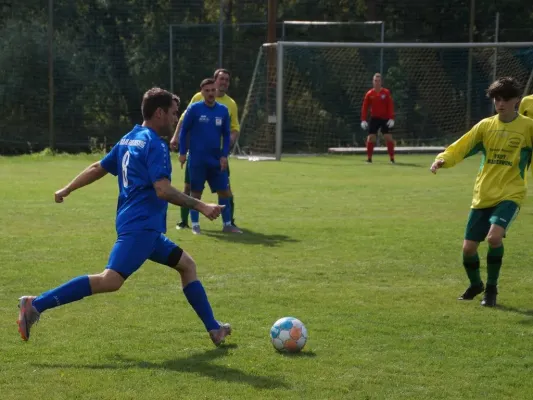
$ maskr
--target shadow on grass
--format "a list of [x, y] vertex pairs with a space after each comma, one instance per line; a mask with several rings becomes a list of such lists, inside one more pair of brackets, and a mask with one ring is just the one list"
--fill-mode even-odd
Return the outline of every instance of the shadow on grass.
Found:
[[279, 353], [281, 356], [289, 358], [312, 358], [316, 357], [316, 353], [312, 351], [300, 351], [302, 352], [294, 353]]
[[[533, 309], [520, 309], [515, 307], [509, 306], [507, 306], [503, 304], [498, 304], [493, 308], [501, 311], [513, 313], [528, 317], [533, 317]], [[529, 318], [522, 321], [520, 321], [520, 323], [525, 324], [529, 324], [533, 325], [533, 318]]]
[[[425, 164], [419, 163], [414, 163], [402, 162], [396, 161], [394, 164], [395, 168], [396, 166], [401, 167], [416, 167], [421, 168], [426, 166]], [[428, 170], [431, 165], [427, 165]]]
[[254, 231], [244, 228], [240, 228], [243, 232], [242, 234], [226, 233], [219, 231], [202, 229], [202, 234], [206, 236], [225, 241], [253, 245], [262, 245], [266, 247], [276, 247], [282, 244], [289, 243], [296, 243], [300, 241], [283, 234], [266, 234]]
[[[334, 159], [330, 159], [331, 162], [322, 162], [322, 160], [327, 160], [327, 156], [317, 156], [315, 157], [320, 158], [321, 162], [305, 161], [305, 158], [282, 158], [282, 163], [287, 164], [293, 164], [310, 165], [318, 168], [329, 167], [339, 167], [346, 168], [348, 164], [345, 162], [338, 162], [345, 159], [340, 158]], [[346, 156], [346, 160], [348, 160], [348, 156]]]
[[125, 357], [119, 354], [111, 357], [111, 362], [100, 364], [55, 364], [51, 363], [37, 364], [33, 364], [33, 366], [43, 368], [65, 368], [99, 370], [123, 370], [134, 368], [156, 370], [164, 370], [185, 373], [192, 373], [198, 375], [206, 376], [214, 380], [225, 381], [232, 383], [244, 383], [259, 388], [289, 388], [290, 386], [284, 382], [278, 379], [270, 377], [253, 375], [234, 368], [220, 365], [211, 364], [210, 362], [218, 358], [226, 356], [229, 349], [236, 348], [236, 344], [221, 346], [221, 347], [201, 353], [194, 354], [184, 358], [178, 358], [165, 361], [158, 363]]
[[[356, 155], [351, 155], [347, 154], [345, 155], [336, 155], [332, 156], [324, 155], [312, 156], [322, 160], [318, 162], [306, 161], [307, 157], [299, 158], [282, 158], [282, 163], [287, 164], [291, 164], [310, 165], [318, 168], [331, 167], [338, 167], [345, 168], [348, 166], [355, 166], [366, 165], [366, 154]], [[425, 167], [429, 168], [431, 164], [403, 162], [401, 161], [396, 161], [394, 165], [390, 164], [388, 159], [373, 158], [373, 163], [368, 165], [387, 165], [403, 167], [416, 167], [421, 168]], [[323, 160], [328, 160], [329, 157], [334, 157], [329, 160], [330, 162], [323, 162]], [[405, 158], [409, 158], [409, 155], [404, 155]], [[350, 161], [347, 163], [344, 161], [346, 160]], [[401, 155], [398, 156], [402, 159]]]

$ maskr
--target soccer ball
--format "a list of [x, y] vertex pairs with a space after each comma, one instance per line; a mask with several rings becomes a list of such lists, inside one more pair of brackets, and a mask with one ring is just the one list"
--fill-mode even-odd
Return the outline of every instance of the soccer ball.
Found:
[[270, 332], [270, 336], [272, 344], [277, 351], [295, 353], [300, 351], [305, 346], [308, 337], [307, 330], [303, 323], [295, 317], [285, 317], [276, 321], [271, 328]]

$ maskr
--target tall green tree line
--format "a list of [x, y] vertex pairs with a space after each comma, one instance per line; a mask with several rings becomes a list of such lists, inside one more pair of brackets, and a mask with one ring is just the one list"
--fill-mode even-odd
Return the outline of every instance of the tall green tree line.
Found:
[[[192, 24], [189, 28], [176, 27], [172, 40], [174, 49], [174, 91], [183, 98], [185, 104], [194, 93], [200, 80], [213, 72], [218, 62], [218, 29], [220, 0], [116, 0], [54, 0], [54, 78], [56, 143], [60, 149], [74, 151], [87, 150], [90, 138], [111, 143], [135, 123], [140, 122], [140, 97], [147, 88], [156, 85], [168, 88], [170, 83], [168, 24]], [[48, 17], [47, 2], [39, 0], [0, 0], [0, 151], [4, 153], [37, 150], [48, 146], [48, 60], [47, 37]], [[420, 0], [397, 2], [385, 0], [278, 0], [278, 20], [328, 20], [349, 21], [386, 20], [386, 41], [412, 41], [460, 42], [468, 40], [469, 0], [436, 0], [430, 3]], [[233, 71], [232, 95], [242, 107], [245, 101], [259, 47], [266, 39], [266, 25], [239, 27], [239, 23], [266, 22], [267, 0], [224, 0], [222, 5], [223, 19], [226, 24], [236, 24], [224, 28], [224, 50], [223, 65]], [[501, 12], [500, 34], [500, 41], [526, 41], [533, 37], [533, 4], [526, 0], [508, 0], [496, 1], [476, 0], [475, 41], [490, 41], [494, 39], [494, 18], [497, 11]], [[321, 40], [352, 40], [357, 37], [353, 32], [323, 29], [315, 35]], [[370, 40], [377, 32], [367, 32], [365, 40]], [[213, 24], [213, 26], [192, 26], [195, 24]], [[316, 102], [323, 101], [317, 95]]]

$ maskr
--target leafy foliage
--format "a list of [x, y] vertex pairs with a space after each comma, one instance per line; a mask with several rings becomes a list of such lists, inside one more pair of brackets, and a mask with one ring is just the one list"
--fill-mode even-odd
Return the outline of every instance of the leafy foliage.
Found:
[[[169, 40], [173, 41], [173, 62], [174, 90], [186, 101], [195, 93], [199, 81], [218, 67], [220, 0], [157, 1], [131, 0], [112, 1], [106, 0], [54, 0], [54, 124], [58, 148], [76, 151], [88, 148], [89, 138], [107, 138], [110, 144], [134, 123], [140, 121], [140, 97], [145, 90], [154, 85], [170, 87]], [[27, 142], [31, 142], [36, 150], [48, 146], [48, 13], [46, 2], [30, 0], [15, 4], [14, 0], [0, 0], [0, 129], [1, 137], [0, 152], [27, 151]], [[430, 8], [421, 0], [411, 0], [400, 3], [383, 0], [287, 0], [278, 2], [278, 20], [331, 20], [348, 21], [385, 20], [387, 41], [466, 41], [468, 37], [469, 2], [465, 0], [435, 0]], [[259, 47], [267, 38], [266, 18], [268, 2], [251, 0], [223, 0], [223, 66], [233, 70], [231, 94], [242, 107], [245, 101]], [[494, 40], [494, 17], [496, 10], [501, 12], [499, 41], [524, 41], [533, 36], [533, 15], [530, 4], [521, 0], [504, 0], [496, 7], [493, 2], [477, 1], [475, 41]], [[314, 40], [354, 40], [354, 31], [323, 29], [307, 35]], [[398, 82], [390, 82], [401, 91], [401, 84], [406, 78], [397, 70], [388, 72], [389, 77], [398, 76]], [[169, 24], [190, 24], [174, 28], [174, 35], [169, 39]], [[325, 109], [319, 97], [314, 108]], [[263, 23], [255, 26], [241, 25], [248, 22]], [[400, 93], [399, 101], [409, 101]]]

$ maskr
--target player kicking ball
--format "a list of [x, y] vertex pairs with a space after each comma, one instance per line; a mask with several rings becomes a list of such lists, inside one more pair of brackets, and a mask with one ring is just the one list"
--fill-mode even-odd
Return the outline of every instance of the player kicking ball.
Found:
[[[242, 231], [232, 224], [229, 181], [228, 174], [228, 157], [230, 145], [230, 115], [227, 107], [215, 101], [216, 87], [214, 78], [207, 78], [202, 81], [200, 85], [201, 92], [204, 100], [192, 104], [186, 109], [179, 135], [179, 159], [182, 167], [188, 161], [191, 196], [200, 200], [207, 180], [212, 192], [218, 194], [219, 204], [224, 207], [222, 211], [223, 227], [223, 232], [234, 233], [242, 233]], [[190, 211], [193, 234], [201, 234], [199, 219], [199, 213], [195, 210]], [[189, 159], [187, 161], [187, 151]]]
[[[517, 107], [520, 101], [520, 88], [515, 79], [510, 77], [503, 77], [492, 83], [487, 90], [487, 96], [493, 100], [497, 115], [481, 120], [472, 129], [437, 156], [430, 169], [433, 174], [440, 168], [451, 168], [466, 158], [480, 152], [483, 156], [474, 186], [472, 203], [466, 227], [463, 245], [463, 265], [471, 284], [458, 300], [472, 300], [479, 294], [485, 292], [480, 305], [490, 307], [496, 306], [498, 290], [497, 286], [504, 253], [503, 238], [515, 218], [526, 195], [527, 188], [525, 175], [531, 163], [533, 140], [533, 120], [517, 113]], [[480, 275], [480, 259], [478, 253], [479, 244], [486, 239], [488, 243], [487, 264], [487, 279], [485, 287]]]
[[231, 332], [230, 324], [221, 324], [215, 319], [204, 288], [197, 277], [196, 265], [191, 256], [165, 236], [168, 203], [197, 210], [211, 220], [217, 219], [224, 207], [213, 204], [207, 204], [181, 193], [170, 184], [172, 168], [168, 146], [160, 137], [170, 136], [177, 121], [179, 98], [160, 88], [152, 88], [144, 94], [141, 107], [144, 122], [123, 137], [102, 160], [91, 165], [65, 187], [55, 192], [55, 201], [60, 204], [72, 192], [96, 181], [109, 173], [118, 177], [119, 194], [116, 220], [117, 240], [110, 254], [108, 264], [102, 273], [77, 277], [59, 287], [36, 296], [24, 296], [20, 298], [18, 326], [22, 340], [29, 340], [32, 326], [37, 322], [44, 311], [80, 300], [87, 296], [119, 290], [127, 278], [140, 268], [147, 259], [173, 268], [180, 274], [184, 295], [203, 323], [211, 339], [216, 346], [220, 345]]

